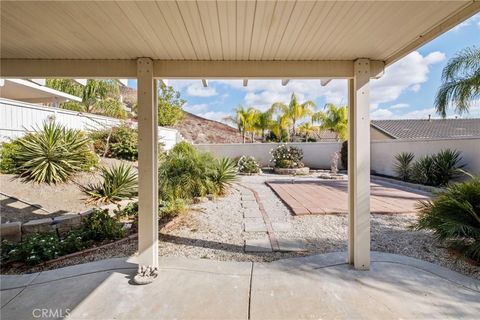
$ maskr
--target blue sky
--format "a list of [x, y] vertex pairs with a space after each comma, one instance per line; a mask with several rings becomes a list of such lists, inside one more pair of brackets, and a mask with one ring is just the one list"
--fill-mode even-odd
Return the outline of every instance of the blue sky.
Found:
[[[434, 117], [438, 117], [433, 108], [434, 97], [441, 82], [441, 73], [448, 60], [462, 49], [473, 45], [480, 46], [480, 13], [420, 48], [387, 68], [383, 77], [377, 80], [372, 80], [370, 94], [371, 101], [370, 114], [373, 119], [427, 118], [430, 113]], [[346, 80], [333, 80], [325, 87], [321, 87], [318, 80], [298, 80], [290, 81], [286, 87], [281, 86], [280, 80], [250, 80], [247, 87], [242, 87], [242, 80], [224, 80], [218, 81], [210, 80], [207, 88], [203, 87], [200, 80], [167, 80], [168, 84], [180, 91], [182, 96], [188, 102], [183, 109], [198, 115], [215, 120], [221, 120], [230, 114], [234, 108], [240, 105], [255, 107], [265, 111], [271, 104], [277, 101], [288, 102], [290, 96], [293, 91], [299, 96], [301, 101], [307, 99], [315, 101], [318, 109], [322, 109], [325, 103], [346, 104], [347, 98]], [[476, 101], [469, 115], [463, 117], [480, 117], [480, 103]], [[131, 86], [136, 86], [135, 81], [131, 81]], [[453, 112], [449, 112], [449, 117], [454, 117]]]

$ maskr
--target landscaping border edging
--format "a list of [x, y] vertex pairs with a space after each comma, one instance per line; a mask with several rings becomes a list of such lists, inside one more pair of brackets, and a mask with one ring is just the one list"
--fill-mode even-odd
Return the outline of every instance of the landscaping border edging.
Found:
[[282, 175], [307, 175], [310, 173], [310, 169], [309, 167], [295, 168], [280, 168], [274, 167], [273, 169], [274, 173]]
[[423, 185], [399, 180], [382, 176], [380, 176], [372, 174], [371, 176], [372, 180], [378, 180], [389, 183], [394, 184], [413, 189], [432, 193], [435, 193], [443, 191], [445, 189], [436, 187]]
[[[102, 206], [90, 208], [78, 213], [67, 213], [51, 218], [45, 218], [33, 219], [22, 223], [18, 221], [5, 223], [0, 224], [0, 236], [2, 240], [4, 239], [16, 243], [21, 242], [26, 236], [37, 233], [56, 231], [57, 230], [61, 233], [65, 233], [81, 226], [83, 218], [91, 213], [96, 209], [105, 210], [106, 208], [110, 212], [117, 208], [119, 204], [121, 208], [124, 207], [136, 199], [131, 199], [127, 200], [123, 200], [117, 203], [104, 205]], [[23, 202], [24, 201], [14, 197], [11, 197]], [[8, 194], [4, 196], [10, 197]], [[47, 212], [45, 209], [41, 209]]]

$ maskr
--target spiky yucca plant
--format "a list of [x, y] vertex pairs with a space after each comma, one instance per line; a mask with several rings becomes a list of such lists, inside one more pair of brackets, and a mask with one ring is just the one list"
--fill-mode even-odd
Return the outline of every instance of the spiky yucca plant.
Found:
[[113, 203], [125, 199], [130, 199], [137, 195], [138, 191], [138, 184], [137, 173], [133, 171], [132, 167], [123, 164], [115, 165], [110, 168], [101, 167], [101, 176], [103, 180], [101, 183], [91, 184], [81, 187], [81, 189], [88, 197], [88, 202], [101, 203]]
[[80, 130], [68, 129], [61, 125], [54, 122], [45, 122], [42, 128], [37, 129], [36, 132], [30, 134], [18, 140], [18, 150], [14, 160], [19, 173], [24, 180], [42, 183], [54, 184], [70, 180], [75, 173], [84, 169], [85, 163], [95, 159], [93, 154], [89, 147], [89, 140]]
[[217, 159], [214, 164], [214, 169], [211, 177], [217, 189], [218, 194], [224, 194], [226, 188], [235, 180], [237, 168], [236, 167], [235, 162], [230, 159], [225, 157], [221, 159]]
[[412, 168], [411, 167], [412, 162], [414, 158], [414, 154], [410, 152], [401, 152], [394, 157], [396, 161], [394, 165], [394, 169], [396, 174], [398, 178], [404, 181], [406, 181], [410, 180]]
[[414, 163], [412, 167], [412, 175], [415, 181], [422, 184], [427, 185], [434, 185], [434, 179], [433, 175], [434, 163], [433, 157], [428, 155], [423, 156]]
[[464, 255], [477, 261], [480, 261], [480, 177], [476, 177], [468, 181], [451, 185], [447, 187], [446, 191], [437, 194], [433, 200], [421, 201], [418, 206], [420, 216], [413, 228], [417, 230], [427, 229], [433, 230], [434, 234], [439, 240], [448, 241], [449, 245], [460, 252]]
[[443, 186], [448, 185], [449, 181], [457, 177], [461, 174], [461, 170], [465, 165], [460, 163], [462, 159], [460, 152], [456, 150], [446, 149], [437, 153], [433, 158], [434, 165], [433, 169], [433, 173], [435, 178], [435, 185]]

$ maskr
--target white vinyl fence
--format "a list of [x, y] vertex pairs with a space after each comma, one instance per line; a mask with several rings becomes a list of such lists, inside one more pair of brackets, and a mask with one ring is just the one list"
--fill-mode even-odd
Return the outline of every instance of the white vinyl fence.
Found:
[[[472, 173], [480, 173], [480, 138], [464, 138], [462, 139], [420, 140], [380, 140], [371, 142], [371, 171], [377, 173], [392, 176], [394, 175], [393, 167], [395, 155], [401, 152], [413, 152], [417, 158], [423, 155], [436, 153], [443, 149], [455, 149], [461, 152], [463, 161], [466, 165], [465, 169]], [[256, 143], [252, 144], [248, 143], [243, 144], [206, 144], [196, 145], [197, 149], [204, 151], [208, 151], [219, 157], [226, 157], [235, 158], [244, 155], [249, 155], [255, 157], [259, 162], [263, 166], [269, 165], [271, 157], [270, 150], [278, 146], [278, 143]], [[325, 169], [329, 169], [331, 156], [333, 152], [340, 152], [341, 144], [336, 142], [314, 142], [310, 143], [289, 143], [289, 145], [296, 146], [302, 149], [304, 153], [304, 164], [312, 168]]]
[[[86, 131], [96, 129], [107, 128], [121, 124], [121, 120], [114, 118], [62, 109], [48, 107], [17, 101], [0, 98], [0, 141], [4, 141], [24, 135], [27, 132], [41, 126], [45, 120], [54, 120], [69, 128], [82, 130]], [[169, 150], [178, 142], [182, 140], [180, 133], [175, 129], [159, 127], [158, 132], [159, 140], [165, 145], [165, 149]], [[132, 123], [133, 127], [138, 124]]]

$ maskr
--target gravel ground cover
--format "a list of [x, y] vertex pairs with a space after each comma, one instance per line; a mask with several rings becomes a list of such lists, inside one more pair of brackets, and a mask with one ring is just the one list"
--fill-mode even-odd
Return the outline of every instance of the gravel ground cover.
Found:
[[[93, 206], [85, 203], [85, 196], [80, 190], [79, 185], [84, 185], [98, 181], [99, 177], [99, 171], [93, 172], [83, 172], [76, 175], [74, 182], [52, 185], [31, 183], [25, 183], [10, 174], [0, 174], [0, 213], [1, 223], [18, 221], [25, 222], [32, 219], [51, 218], [70, 212], [81, 212]], [[107, 166], [111, 166], [115, 163], [123, 162], [122, 160], [102, 158], [101, 165]], [[131, 161], [126, 163], [134, 165]], [[24, 202], [16, 200], [17, 199], [23, 200]]]
[[[292, 216], [289, 210], [264, 182], [266, 180], [287, 178], [272, 175], [242, 176], [225, 197], [220, 198], [194, 205], [188, 212], [174, 219], [174, 222], [161, 229], [160, 256], [176, 256], [220, 260], [247, 261], [270, 261], [292, 257], [347, 250], [347, 237], [348, 223], [346, 214], [331, 215]], [[436, 242], [430, 232], [410, 230], [408, 227], [416, 220], [416, 214], [371, 215], [371, 250], [400, 254], [428, 261], [467, 275], [480, 279], [480, 268], [455, 258], [446, 248]], [[287, 232], [275, 232], [276, 238], [303, 239], [308, 251], [302, 252], [244, 253], [244, 241], [250, 239], [255, 239], [259, 235], [243, 231], [243, 209], [241, 205], [241, 193], [246, 191], [244, 186], [253, 189], [259, 194], [271, 222], [289, 222], [292, 227]], [[62, 262], [48, 267], [54, 268], [113, 257], [126, 256], [134, 254], [137, 244], [136, 240], [123, 245]]]

